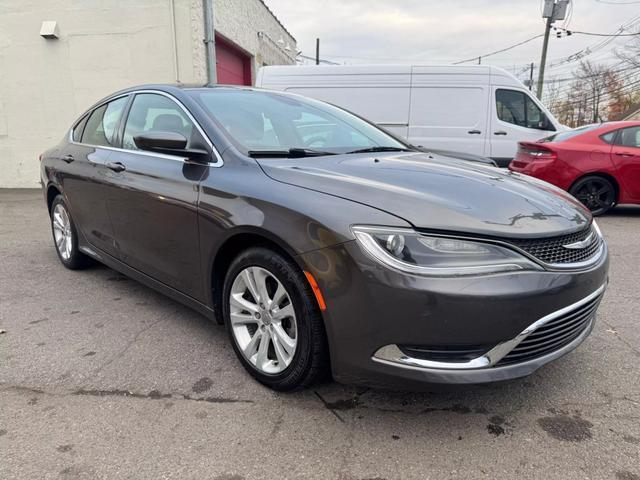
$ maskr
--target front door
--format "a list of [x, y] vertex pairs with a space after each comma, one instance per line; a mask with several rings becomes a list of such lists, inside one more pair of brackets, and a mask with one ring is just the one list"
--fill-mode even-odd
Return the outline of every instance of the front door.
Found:
[[499, 166], [506, 167], [514, 157], [520, 141], [536, 141], [552, 134], [555, 129], [540, 107], [525, 91], [496, 87], [493, 94], [494, 100], [491, 104], [491, 127], [488, 135], [490, 143], [490, 156]]
[[113, 171], [109, 190], [107, 194], [107, 206], [123, 262], [163, 283], [199, 300], [204, 300], [200, 265], [197, 207], [200, 181], [208, 172], [208, 166], [191, 162], [183, 157], [138, 150], [133, 138], [136, 134], [146, 132], [174, 132], [183, 134], [189, 141], [188, 148], [204, 142], [194, 123], [181, 107], [170, 97], [157, 93], [137, 93], [133, 99], [126, 119], [122, 136], [122, 149], [113, 152], [110, 163], [119, 167], [119, 171]]

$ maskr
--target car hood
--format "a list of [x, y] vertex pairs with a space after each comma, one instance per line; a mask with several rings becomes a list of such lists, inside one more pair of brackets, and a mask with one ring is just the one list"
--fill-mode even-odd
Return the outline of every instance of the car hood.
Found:
[[[352, 154], [317, 157], [277, 159], [262, 158], [257, 160], [268, 176], [277, 181], [334, 195], [388, 212], [407, 221], [417, 228], [465, 232], [494, 236], [520, 238], [559, 235], [583, 229], [591, 220], [591, 216], [581, 204], [565, 192], [545, 182], [505, 170], [433, 154], [411, 153]], [[353, 223], [366, 223], [366, 219], [357, 218]]]

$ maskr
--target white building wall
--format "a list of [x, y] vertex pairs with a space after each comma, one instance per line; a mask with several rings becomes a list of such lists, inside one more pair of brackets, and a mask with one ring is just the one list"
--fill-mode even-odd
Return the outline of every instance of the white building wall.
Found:
[[[204, 83], [206, 78], [202, 0], [0, 0], [0, 187], [39, 187], [39, 154], [59, 141], [75, 118], [97, 100], [119, 89], [143, 83]], [[281, 52], [266, 45], [258, 36], [258, 31], [265, 31], [277, 41], [281, 36], [294, 47], [295, 43], [260, 0], [215, 0], [216, 30], [254, 56], [254, 67], [263, 63], [293, 63]], [[39, 35], [42, 21], [53, 20], [58, 24], [58, 40], [46, 40]]]

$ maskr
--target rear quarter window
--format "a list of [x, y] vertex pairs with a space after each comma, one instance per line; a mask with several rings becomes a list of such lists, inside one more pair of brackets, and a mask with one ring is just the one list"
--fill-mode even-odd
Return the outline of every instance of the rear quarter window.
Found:
[[76, 123], [75, 128], [74, 126], [72, 137], [74, 142], [80, 142], [82, 137], [82, 134], [88, 119], [89, 115], [87, 113], [80, 121]]

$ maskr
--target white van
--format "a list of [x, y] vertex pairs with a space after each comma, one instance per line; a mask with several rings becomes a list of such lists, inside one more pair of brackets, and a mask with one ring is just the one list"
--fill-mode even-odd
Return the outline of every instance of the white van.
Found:
[[438, 150], [449, 150], [491, 157], [500, 166], [506, 166], [515, 155], [518, 141], [534, 141], [564, 129], [548, 110], [511, 74], [500, 68], [480, 65], [468, 66], [358, 65], [343, 66], [268, 66], [260, 68], [256, 81], [256, 87], [293, 92], [335, 104], [362, 116], [417, 145]]

